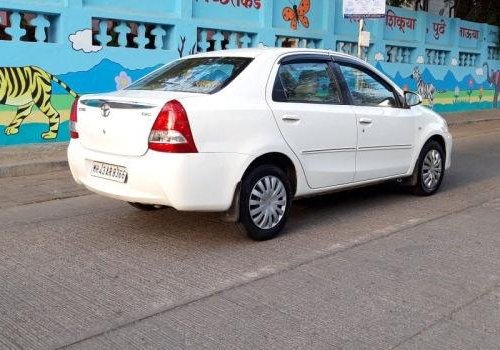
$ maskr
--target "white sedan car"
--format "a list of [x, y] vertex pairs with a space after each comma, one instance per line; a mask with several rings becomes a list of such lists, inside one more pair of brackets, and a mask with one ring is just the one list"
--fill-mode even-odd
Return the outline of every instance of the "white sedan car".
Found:
[[169, 63], [119, 92], [83, 96], [75, 102], [71, 114], [71, 140], [68, 151], [69, 164], [75, 180], [96, 193], [128, 202], [138, 208], [147, 210], [167, 206], [183, 211], [218, 211], [243, 224], [251, 238], [261, 241], [275, 236], [284, 228], [293, 198], [315, 195], [393, 179], [412, 187], [418, 195], [431, 195], [437, 191], [450, 164], [452, 138], [444, 119], [432, 111], [419, 105], [421, 100], [417, 94], [403, 91], [373, 67], [354, 57], [330, 51], [302, 49], [273, 49], [263, 48], [220, 51], [189, 56]]

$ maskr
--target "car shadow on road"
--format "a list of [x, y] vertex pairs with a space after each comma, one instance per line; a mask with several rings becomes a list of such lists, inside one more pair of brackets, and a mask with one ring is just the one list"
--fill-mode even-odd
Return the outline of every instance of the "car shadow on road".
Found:
[[[440, 190], [435, 196], [426, 198], [413, 196], [407, 188], [399, 186], [394, 182], [390, 182], [313, 197], [295, 200], [286, 230], [286, 234], [307, 233], [312, 226], [334, 225], [338, 222], [356, 222], [355, 216], [359, 215], [370, 218], [377, 216], [376, 211], [397, 212], [397, 206], [406, 207], [405, 215], [409, 215], [409, 208], [415, 207], [422, 208], [429, 203], [439, 207], [443, 198], [462, 190], [466, 190], [499, 176], [500, 172], [500, 159], [497, 151], [481, 152], [483, 148], [478, 146], [468, 150], [457, 149], [453, 155], [453, 166], [447, 173]], [[137, 220], [142, 221], [144, 215], [148, 216], [149, 225], [154, 232], [172, 235], [180, 239], [193, 239], [210, 245], [240, 243], [246, 240], [245, 233], [241, 226], [224, 222], [220, 213], [191, 213], [179, 212], [168, 208], [152, 213], [144, 213], [136, 212]]]
[[[381, 184], [372, 186], [297, 200], [293, 202], [291, 214], [286, 229], [286, 234], [307, 233], [312, 226], [317, 225], [323, 226], [338, 220], [342, 221], [351, 220], [353, 213], [369, 210], [402, 200], [406, 197], [411, 196], [407, 191], [394, 184]], [[174, 218], [176, 230], [163, 231], [180, 239], [195, 239], [211, 245], [224, 243], [229, 244], [243, 241], [247, 241], [243, 228], [237, 224], [224, 222], [221, 215], [216, 213], [191, 213], [179, 212], [168, 208], [152, 214], [147, 213], [154, 218], [156, 223], [149, 224], [153, 230], [160, 229], [165, 221], [170, 221], [169, 217]]]
[[[306, 233], [314, 226], [326, 226], [340, 222], [356, 221], [356, 215], [361, 215], [366, 218], [373, 214], [374, 210], [397, 206], [402, 203], [408, 203], [418, 197], [413, 196], [407, 189], [401, 187], [394, 183], [385, 183], [308, 198], [294, 200], [285, 235], [301, 233]], [[210, 246], [238, 244], [249, 242], [241, 225], [223, 221], [221, 213], [199, 213], [179, 212], [171, 208], [167, 208], [152, 212], [140, 212], [130, 208], [133, 212], [125, 217], [125, 225], [135, 225], [139, 222], [144, 222], [143, 230], [141, 230], [141, 235], [153, 235], [157, 237], [168, 235], [170, 239], [191, 241], [195, 240], [199, 244]]]

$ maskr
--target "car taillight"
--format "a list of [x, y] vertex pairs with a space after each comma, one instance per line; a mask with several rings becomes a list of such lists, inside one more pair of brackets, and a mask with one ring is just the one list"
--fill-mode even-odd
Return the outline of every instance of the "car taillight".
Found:
[[71, 109], [69, 126], [70, 130], [70, 136], [72, 139], [76, 139], [80, 137], [77, 131], [77, 111], [79, 98], [76, 98], [73, 104]]
[[176, 100], [172, 100], [165, 104], [155, 121], [149, 136], [149, 149], [162, 152], [179, 153], [197, 153], [197, 149], [192, 135], [190, 126], [186, 111], [180, 102]]

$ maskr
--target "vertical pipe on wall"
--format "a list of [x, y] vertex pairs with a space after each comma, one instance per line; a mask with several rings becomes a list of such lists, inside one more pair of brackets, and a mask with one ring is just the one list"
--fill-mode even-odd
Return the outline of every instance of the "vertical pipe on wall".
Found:
[[358, 41], [358, 47], [357, 45], [358, 50], [357, 55], [360, 59], [363, 59], [363, 50], [361, 44], [361, 37], [364, 25], [364, 19], [361, 18], [359, 21]]

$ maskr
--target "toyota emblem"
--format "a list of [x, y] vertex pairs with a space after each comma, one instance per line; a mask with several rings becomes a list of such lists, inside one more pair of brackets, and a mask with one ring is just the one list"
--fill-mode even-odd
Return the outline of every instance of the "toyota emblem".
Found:
[[111, 107], [106, 103], [104, 103], [101, 107], [101, 113], [102, 117], [108, 117], [110, 115], [111, 111]]

